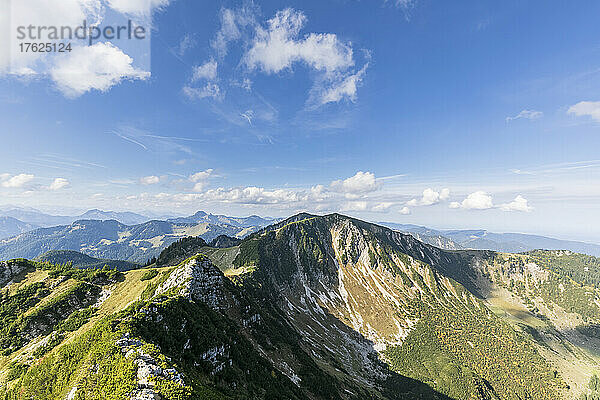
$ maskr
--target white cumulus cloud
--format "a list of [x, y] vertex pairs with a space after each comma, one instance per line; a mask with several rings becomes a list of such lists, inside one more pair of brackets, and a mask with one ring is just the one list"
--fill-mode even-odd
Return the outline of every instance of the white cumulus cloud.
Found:
[[[252, 83], [248, 76], [253, 73], [276, 74], [286, 71], [291, 72], [296, 66], [303, 66], [313, 72], [313, 84], [306, 103], [307, 109], [314, 109], [327, 103], [336, 103], [346, 100], [353, 102], [357, 101], [357, 92], [365, 76], [368, 65], [367, 61], [361, 68], [357, 67], [352, 43], [343, 41], [334, 33], [301, 33], [308, 19], [303, 12], [290, 8], [277, 11], [273, 17], [262, 22], [259, 7], [247, 1], [244, 6], [234, 9], [222, 8], [220, 15], [220, 27], [211, 41], [212, 54], [209, 61], [193, 68], [192, 78], [183, 89], [183, 93], [190, 99], [212, 98], [223, 100], [230, 87], [241, 87], [251, 93]], [[240, 64], [246, 68], [236, 70], [241, 76], [234, 75], [231, 79], [222, 78], [218, 80], [218, 75], [227, 74], [227, 69], [220, 68], [223, 63], [231, 45], [237, 42], [243, 55]], [[364, 50], [366, 61], [370, 60], [370, 51]], [[203, 84], [194, 84], [200, 80]]]
[[448, 188], [444, 188], [438, 192], [438, 191], [430, 188], [426, 188], [423, 192], [421, 199], [413, 199], [407, 202], [407, 206], [427, 206], [436, 204], [440, 202], [448, 199], [450, 195], [450, 191]]
[[378, 190], [382, 186], [382, 182], [378, 182], [374, 174], [370, 172], [366, 172], [358, 171], [355, 175], [344, 180], [337, 180], [332, 182], [330, 186], [333, 191], [342, 193], [353, 194], [364, 194]]
[[55, 178], [48, 188], [54, 191], [62, 189], [67, 187], [71, 184], [70, 183], [67, 179], [63, 178]]
[[77, 97], [91, 90], [96, 90], [104, 92], [124, 80], [147, 79], [151, 73], [132, 67], [133, 59], [111, 43], [97, 43], [91, 46], [76, 47], [69, 53], [63, 57], [58, 57], [56, 63], [49, 73], [58, 87], [67, 97]]
[[353, 67], [355, 66], [354, 53], [351, 44], [341, 41], [335, 33], [311, 33], [301, 36], [300, 32], [308, 19], [303, 12], [288, 8], [276, 13], [274, 17], [267, 21], [267, 26], [263, 27], [257, 24], [255, 36], [249, 48], [244, 57], [245, 64], [251, 71], [258, 70], [268, 74], [274, 74], [286, 70], [292, 70], [294, 64], [303, 64], [319, 73], [314, 86], [311, 90], [308, 102], [312, 108], [328, 103], [336, 103], [344, 99], [356, 101], [358, 88], [364, 77], [368, 64], [367, 62], [358, 72]]
[[511, 211], [526, 212], [530, 212], [534, 209], [528, 204], [528, 200], [520, 195], [518, 195], [513, 201], [500, 206], [501, 211]]
[[[69, 53], [55, 54], [39, 52], [14, 52], [0, 51], [0, 75], [6, 74], [10, 77], [22, 79], [46, 78], [68, 97], [77, 97], [91, 90], [106, 91], [124, 80], [144, 80], [150, 76], [150, 72], [136, 67], [137, 53], [125, 54], [123, 50], [115, 46], [117, 39], [113, 39], [113, 43], [97, 43], [91, 47], [77, 40], [72, 42], [72, 49]], [[7, 1], [8, 12], [0, 12], [0, 26], [69, 27], [74, 30], [81, 26], [84, 20], [88, 26], [97, 26], [108, 19], [129, 18], [134, 19], [136, 24], [149, 26], [152, 11], [167, 6], [170, 0], [63, 0], [57, 1], [43, 0]], [[9, 47], [7, 35], [0, 35], [0, 49]], [[44, 42], [50, 31], [46, 30], [37, 40]], [[36, 38], [27, 38], [20, 43], [30, 42]]]
[[206, 169], [208, 170], [198, 172], [194, 174], [190, 175], [189, 180], [194, 183], [194, 189], [193, 187], [194, 192], [201, 192], [205, 189], [208, 184], [209, 179], [215, 170], [211, 169]]
[[12, 176], [8, 174], [2, 174], [2, 180], [1, 185], [6, 188], [18, 188], [22, 187], [33, 180], [35, 177], [35, 175], [22, 173], [17, 175]]
[[[100, 0], [62, 0], [58, 1], [40, 0], [29, 0], [25, 1], [0, 1], [0, 26], [6, 27], [6, 34], [0, 32], [0, 73], [11, 71], [12, 76], [31, 76], [46, 73], [48, 66], [46, 62], [50, 58], [48, 54], [40, 52], [18, 52], [14, 51], [10, 54], [5, 49], [9, 50], [11, 43], [7, 43], [15, 38], [9, 38], [8, 31], [9, 27], [27, 26], [31, 25], [35, 27], [66, 26], [74, 29], [81, 24], [83, 20], [93, 23], [99, 20], [99, 13], [103, 8]], [[28, 39], [21, 42], [32, 41]]]
[[600, 101], [582, 101], [570, 107], [567, 112], [570, 114], [577, 116], [588, 116], [595, 120], [600, 122]]
[[291, 68], [294, 62], [303, 62], [315, 69], [330, 72], [351, 67], [354, 63], [352, 48], [348, 45], [339, 41], [335, 34], [323, 34], [311, 33], [300, 39], [299, 32], [306, 22], [306, 16], [301, 12], [289, 8], [278, 12], [269, 20], [267, 30], [261, 27], [257, 29], [256, 37], [252, 46], [248, 51], [245, 57], [246, 64], [252, 69], [258, 68], [267, 73], [276, 73], [282, 70]]
[[243, 188], [235, 188], [229, 189], [221, 188], [209, 190], [201, 195], [201, 199], [209, 201], [218, 201], [251, 205], [256, 204], [275, 204], [296, 203], [301, 200], [299, 193], [290, 190], [282, 189], [277, 189], [269, 190], [259, 187], [247, 187]]
[[450, 204], [450, 208], [460, 208], [468, 210], [481, 210], [490, 209], [494, 207], [492, 197], [487, 193], [483, 191], [477, 191], [470, 194], [461, 202], [453, 202]]
[[411, 210], [407, 207], [405, 206], [398, 212], [403, 215], [407, 215], [411, 214]]
[[191, 49], [197, 44], [196, 38], [193, 35], [189, 34], [185, 34], [180, 41], [178, 45], [174, 50], [180, 57], [182, 57]]

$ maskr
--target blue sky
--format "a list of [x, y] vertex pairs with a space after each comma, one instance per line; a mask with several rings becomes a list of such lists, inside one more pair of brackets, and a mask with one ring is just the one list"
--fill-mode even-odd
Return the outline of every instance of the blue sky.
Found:
[[[27, 68], [16, 70], [0, 59], [0, 139], [0, 204], [24, 205], [47, 210], [68, 212], [90, 208], [180, 214], [203, 210], [228, 214], [286, 216], [299, 211], [342, 212], [370, 220], [421, 224], [441, 228], [486, 228], [491, 230], [527, 232], [600, 242], [600, 125], [600, 34], [598, 2], [563, 2], [479, 1], [454, 3], [426, 1], [236, 1], [148, 0], [152, 13], [151, 64], [140, 49], [102, 42], [45, 60], [23, 61]], [[110, 13], [148, 20], [148, 14], [135, 9], [142, 2], [130, 0], [60, 0], [73, 10], [71, 20], [90, 16], [90, 8], [106, 22]], [[40, 11], [59, 0], [32, 0]]]

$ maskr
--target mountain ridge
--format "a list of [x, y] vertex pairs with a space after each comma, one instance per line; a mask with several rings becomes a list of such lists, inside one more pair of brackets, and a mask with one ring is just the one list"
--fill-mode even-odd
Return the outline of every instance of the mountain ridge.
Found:
[[35, 258], [34, 261], [45, 262], [56, 265], [71, 264], [74, 268], [87, 269], [98, 269], [107, 266], [110, 268], [114, 268], [120, 271], [125, 271], [133, 269], [140, 268], [140, 264], [119, 260], [101, 259], [95, 258], [75, 251], [67, 250], [51, 250]]
[[7, 216], [0, 216], [0, 239], [1, 239], [17, 235], [35, 229], [40, 227], [33, 224], [26, 223], [15, 218]]
[[278, 221], [278, 219], [270, 218], [264, 218], [256, 215], [252, 215], [247, 217], [233, 217], [222, 215], [216, 215], [204, 212], [205, 211], [198, 211], [193, 215], [186, 217], [171, 218], [166, 221], [181, 223], [193, 223], [206, 222], [214, 224], [225, 224], [242, 228], [255, 227], [263, 227]]

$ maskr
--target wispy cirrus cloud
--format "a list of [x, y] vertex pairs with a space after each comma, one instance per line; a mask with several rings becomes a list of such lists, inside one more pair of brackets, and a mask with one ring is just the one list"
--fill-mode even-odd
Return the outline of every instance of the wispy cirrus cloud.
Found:
[[140, 178], [140, 183], [143, 185], [154, 185], [160, 183], [160, 177], [153, 175], [149, 175], [151, 176], [147, 176]]
[[126, 141], [135, 145], [145, 151], [155, 152], [180, 153], [193, 154], [189, 144], [194, 143], [206, 142], [208, 139], [193, 137], [157, 135], [150, 131], [130, 125], [122, 125], [110, 131], [110, 133]]
[[516, 120], [523, 119], [534, 120], [539, 119], [543, 117], [543, 112], [534, 110], [524, 109], [517, 114], [513, 116], [510, 116], [506, 117], [506, 122], [510, 122]]
[[248, 29], [253, 30], [258, 24], [257, 20], [259, 13], [259, 8], [250, 2], [246, 2], [242, 7], [235, 9], [222, 8], [220, 14], [220, 27], [213, 38], [210, 43], [212, 48], [216, 53], [219, 59], [224, 58], [227, 54], [231, 43], [240, 40], [245, 36], [250, 35], [247, 31]]
[[415, 8], [417, 4], [417, 0], [383, 0], [383, 4], [389, 4], [403, 11], [406, 21], [410, 21], [411, 13], [411, 11]]
[[106, 169], [107, 167], [101, 164], [88, 161], [85, 161], [72, 158], [66, 155], [48, 154], [40, 154], [42, 155], [31, 156], [18, 160], [19, 163], [31, 166], [40, 167], [46, 169], [52, 169], [66, 171], [71, 171], [85, 169], [89, 170], [96, 169]]
[[519, 175], [551, 175], [572, 173], [576, 173], [583, 170], [600, 168], [600, 160], [583, 160], [585, 161], [568, 162], [551, 164], [521, 169], [511, 169], [510, 172]]
[[254, 116], [254, 111], [252, 110], [248, 110], [243, 113], [240, 114], [240, 118], [241, 117], [246, 120], [251, 126]]
[[[183, 88], [183, 92], [189, 99], [198, 99], [209, 98], [220, 99], [224, 94], [218, 83], [217, 75], [218, 73], [218, 63], [213, 58], [203, 64], [194, 66], [190, 83]], [[202, 85], [197, 86], [198, 82]]]
[[384, 212], [388, 210], [393, 206], [396, 204], [393, 202], [382, 202], [374, 205], [373, 204], [372, 211], [377, 212]]
[[176, 56], [180, 59], [191, 49], [197, 45], [197, 41], [196, 37], [192, 34], [187, 33], [183, 36], [176, 47], [172, 49], [172, 52], [176, 54]]
[[357, 96], [358, 89], [362, 82], [369, 64], [368, 61], [358, 72], [347, 75], [341, 74], [325, 75], [322, 82], [315, 85], [311, 91], [310, 96], [308, 101], [309, 107], [313, 108], [324, 105], [328, 103], [337, 103], [345, 99], [355, 103]]
[[184, 95], [193, 100], [196, 99], [203, 99], [207, 98], [220, 99], [223, 94], [218, 84], [210, 82], [206, 82], [203, 87], [184, 86], [183, 91]]

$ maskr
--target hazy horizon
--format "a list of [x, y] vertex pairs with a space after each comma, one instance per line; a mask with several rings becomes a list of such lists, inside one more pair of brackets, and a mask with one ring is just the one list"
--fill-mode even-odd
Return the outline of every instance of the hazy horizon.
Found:
[[301, 212], [318, 215], [325, 215], [331, 213], [338, 213], [377, 224], [388, 223], [419, 226], [440, 231], [465, 230], [483, 230], [499, 234], [508, 233], [512, 233], [543, 236], [555, 239], [580, 242], [600, 245], [600, 241], [578, 236], [568, 237], [564, 235], [541, 232], [506, 230], [506, 231], [490, 229], [480, 226], [463, 226], [459, 227], [447, 226], [442, 226], [435, 224], [425, 224], [418, 221], [410, 222], [406, 220], [399, 221], [363, 218], [351, 212], [340, 212], [336, 211], [324, 212], [305, 210], [300, 211], [289, 214], [273, 215], [268, 215], [257, 213], [252, 213], [230, 214], [216, 210], [211, 211], [200, 209], [194, 211], [179, 213], [162, 213], [149, 210], [113, 209], [81, 208], [71, 208], [65, 209], [61, 212], [59, 208], [53, 207], [21, 207], [16, 205], [6, 204], [0, 206], [0, 210], [17, 208], [34, 210], [45, 214], [58, 216], [75, 217], [92, 210], [98, 210], [102, 212], [113, 212], [122, 213], [129, 212], [153, 219], [165, 219], [172, 218], [187, 217], [202, 211], [214, 215], [222, 215], [241, 218], [253, 216], [257, 216], [262, 218], [283, 219], [290, 217]]

